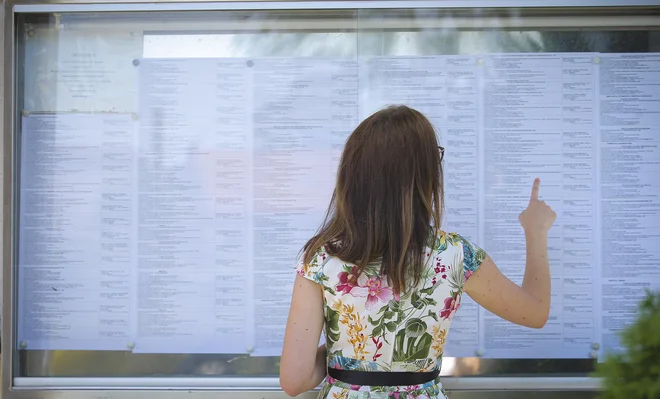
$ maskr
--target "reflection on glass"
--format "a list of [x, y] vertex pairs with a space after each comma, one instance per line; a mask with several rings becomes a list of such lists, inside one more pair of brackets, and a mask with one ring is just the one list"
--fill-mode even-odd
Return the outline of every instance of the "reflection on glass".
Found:
[[[372, 56], [399, 56], [547, 52], [646, 52], [660, 48], [658, 33], [641, 30], [608, 30], [607, 26], [591, 30], [576, 28], [559, 30], [535, 26], [521, 27], [527, 16], [516, 10], [490, 14], [482, 10], [464, 12], [425, 9], [390, 13], [382, 11], [244, 12], [88, 15], [84, 14], [62, 15], [60, 30], [53, 27], [54, 15], [21, 15], [19, 23], [19, 109], [59, 112], [121, 112], [131, 109], [138, 87], [134, 80], [139, 68], [135, 61], [141, 58], [344, 57], [364, 60]], [[276, 376], [279, 368], [278, 357], [254, 357], [231, 354], [139, 354], [123, 351], [22, 350], [19, 355], [19, 376], [169, 376], [173, 375]], [[585, 374], [593, 369], [593, 360], [496, 360], [446, 357], [443, 362], [442, 374], [461, 376], [480, 375]], [[84, 82], [72, 92], [71, 78], [81, 78]], [[110, 71], [126, 71], [120, 75]], [[519, 26], [513, 30], [507, 24]], [[96, 73], [84, 74], [91, 69]]]
[[144, 39], [144, 58], [192, 58], [237, 57], [287, 57], [293, 54], [300, 57], [350, 57], [356, 55], [356, 33], [342, 32], [331, 33], [247, 33], [225, 34], [179, 34], [175, 33], [146, 35]]

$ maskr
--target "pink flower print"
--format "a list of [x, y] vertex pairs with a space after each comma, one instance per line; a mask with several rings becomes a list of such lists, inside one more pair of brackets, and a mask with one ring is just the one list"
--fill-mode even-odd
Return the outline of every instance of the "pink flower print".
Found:
[[[338, 380], [335, 379], [329, 375], [326, 376], [326, 380], [329, 384], [333, 384], [337, 382]], [[332, 366], [333, 369], [342, 370], [341, 364], [337, 363]], [[359, 390], [360, 386], [358, 385], [350, 385], [350, 389], [353, 390]]]
[[356, 287], [351, 290], [351, 295], [358, 297], [367, 297], [366, 303], [365, 305], [366, 309], [371, 310], [377, 305], [379, 301], [388, 302], [394, 298], [393, 290], [391, 288], [382, 286], [382, 281], [375, 276], [367, 277], [363, 273], [358, 280], [358, 287]]
[[434, 268], [436, 274], [441, 272], [441, 268], [437, 266]]
[[447, 277], [446, 273], [445, 275], [444, 273], [441, 277], [443, 278], [441, 279], [446, 279]]
[[440, 313], [440, 317], [444, 319], [451, 319], [460, 306], [459, 300], [457, 294], [453, 294], [453, 295], [449, 297], [444, 300], [444, 309]]
[[473, 273], [473, 272], [469, 270], [465, 272], [465, 281], [466, 281], [470, 278]]
[[412, 386], [408, 386], [404, 388], [404, 391], [408, 393], [411, 393], [422, 388], [420, 387], [422, 386], [416, 385]]
[[[332, 377], [329, 375], [326, 376], [326, 381], [330, 384], [334, 384], [337, 380]], [[330, 368], [337, 369], [341, 370], [341, 366], [339, 364], [335, 364]]]
[[350, 272], [341, 272], [338, 274], [339, 282], [336, 286], [336, 290], [340, 291], [343, 294], [347, 294], [351, 292], [354, 288], [358, 286], [357, 270], [357, 266], [353, 266]]

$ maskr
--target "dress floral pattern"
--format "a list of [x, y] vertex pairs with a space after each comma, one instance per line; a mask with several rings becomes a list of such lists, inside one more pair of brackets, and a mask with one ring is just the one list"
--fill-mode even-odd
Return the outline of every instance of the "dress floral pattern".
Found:
[[[357, 267], [330, 256], [321, 248], [308, 264], [298, 263], [296, 270], [298, 274], [323, 286], [325, 324], [324, 331], [328, 353], [328, 367], [349, 370], [374, 371], [431, 371], [440, 367], [445, 344], [452, 319], [460, 306], [464, 284], [478, 268], [485, 258], [485, 252], [458, 234], [440, 232], [437, 236], [430, 237], [426, 252], [427, 264], [419, 285], [400, 295], [396, 295], [386, 280], [380, 277], [378, 263], [370, 264], [361, 275], [357, 276]], [[371, 386], [352, 386], [327, 376], [318, 399], [355, 399], [359, 398], [430, 399], [447, 398], [439, 380], [416, 386], [383, 387]]]

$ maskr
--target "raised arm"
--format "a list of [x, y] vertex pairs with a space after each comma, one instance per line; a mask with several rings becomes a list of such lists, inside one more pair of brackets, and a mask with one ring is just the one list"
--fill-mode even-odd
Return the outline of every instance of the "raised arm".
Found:
[[533, 186], [530, 201], [526, 210], [519, 216], [519, 220], [525, 232], [526, 242], [526, 264], [522, 288], [504, 276], [490, 257], [486, 256], [480, 267], [465, 284], [465, 292], [480, 305], [491, 312], [513, 323], [533, 328], [542, 328], [549, 318], [551, 292], [547, 242], [548, 231], [556, 219], [556, 214], [548, 205], [538, 199], [540, 184], [540, 179], [535, 179]]

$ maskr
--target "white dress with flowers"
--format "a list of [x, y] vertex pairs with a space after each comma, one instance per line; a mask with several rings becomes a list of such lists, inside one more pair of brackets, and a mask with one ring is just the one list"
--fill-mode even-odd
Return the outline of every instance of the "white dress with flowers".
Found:
[[[464, 283], [478, 268], [485, 257], [484, 251], [456, 233], [440, 232], [437, 237], [430, 237], [426, 254], [428, 265], [418, 286], [399, 297], [379, 274], [380, 264], [370, 265], [361, 276], [356, 277], [357, 267], [326, 254], [324, 249], [319, 250], [310, 263], [296, 265], [298, 274], [324, 286], [325, 333], [329, 367], [347, 370], [374, 371], [432, 371], [440, 366], [448, 331], [454, 315], [460, 305]], [[446, 398], [439, 380], [416, 386], [383, 387], [373, 386], [353, 386], [327, 377], [318, 398], [344, 399], [391, 398], [399, 399]]]

